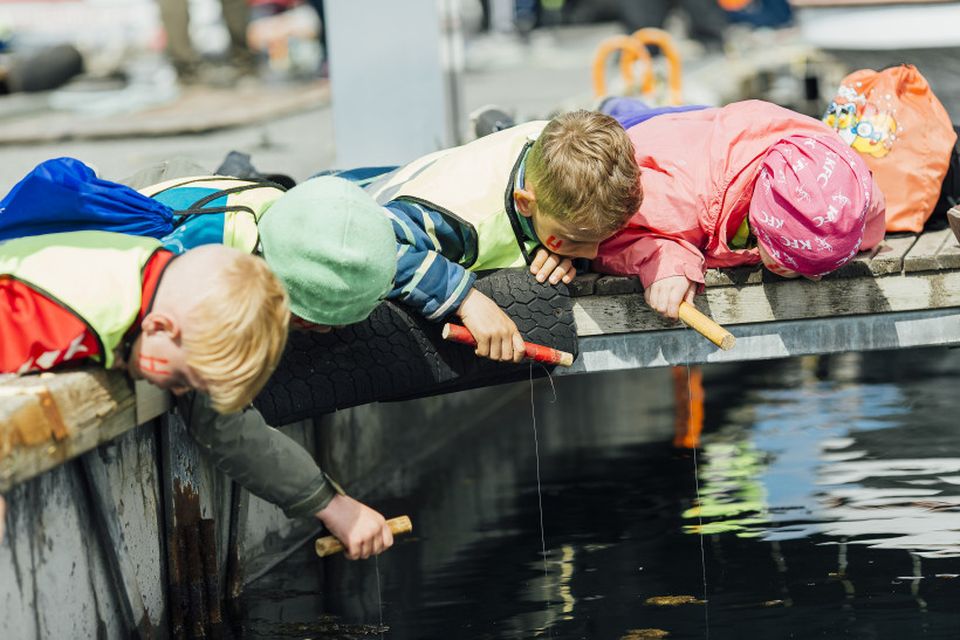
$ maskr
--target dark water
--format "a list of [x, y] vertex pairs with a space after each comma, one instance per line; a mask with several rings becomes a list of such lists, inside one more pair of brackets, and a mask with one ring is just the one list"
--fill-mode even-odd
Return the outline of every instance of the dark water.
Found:
[[[558, 379], [555, 403], [548, 382], [535, 384], [546, 563], [542, 554], [529, 384], [504, 392], [517, 394], [484, 429], [476, 429], [431, 468], [399, 481], [395, 498], [376, 503], [386, 514], [410, 513], [417, 531], [376, 561], [350, 563], [339, 557], [322, 565], [307, 548], [252, 586], [244, 598], [244, 638], [392, 638], [958, 638], [960, 629], [960, 350], [920, 350], [791, 360], [706, 370], [706, 428], [699, 456], [699, 504], [692, 455], [672, 450], [672, 397], [665, 370]], [[690, 595], [688, 604], [656, 606], [648, 598]]]

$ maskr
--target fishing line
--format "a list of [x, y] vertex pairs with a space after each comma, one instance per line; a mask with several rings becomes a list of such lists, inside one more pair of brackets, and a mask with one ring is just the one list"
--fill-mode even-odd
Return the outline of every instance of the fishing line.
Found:
[[375, 568], [377, 584], [379, 618], [379, 629], [381, 640], [384, 638], [383, 613], [383, 609], [382, 594], [378, 555], [374, 555], [375, 563]]
[[[530, 398], [531, 413], [535, 450], [537, 491], [538, 501], [540, 534], [542, 559], [544, 578], [544, 588], [546, 589], [549, 583], [545, 539], [544, 514], [542, 500], [542, 493], [539, 448], [538, 436], [536, 422], [533, 376], [533, 362], [531, 361], [529, 366]], [[545, 607], [549, 612], [549, 599], [545, 597]], [[549, 626], [547, 628], [549, 638], [553, 636]], [[556, 399], [555, 387], [554, 389], [554, 402]], [[553, 386], [552, 378], [550, 378], [551, 386]]]
[[[702, 504], [699, 485], [698, 450], [700, 443], [698, 438], [693, 447], [694, 476], [696, 492], [698, 520], [698, 533], [700, 549], [700, 555], [702, 571], [704, 611], [705, 638], [709, 640], [709, 616], [707, 592], [707, 575], [703, 534]], [[693, 399], [691, 386], [690, 365], [690, 358], [688, 353], [686, 368], [687, 377], [688, 423], [693, 414]]]

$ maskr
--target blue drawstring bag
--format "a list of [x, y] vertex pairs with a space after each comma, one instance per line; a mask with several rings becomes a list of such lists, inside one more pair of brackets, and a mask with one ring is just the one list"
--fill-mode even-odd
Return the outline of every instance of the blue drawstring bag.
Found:
[[97, 230], [161, 238], [173, 230], [173, 212], [169, 207], [126, 186], [98, 178], [92, 169], [77, 159], [65, 157], [48, 160], [40, 164], [14, 186], [0, 203], [0, 241], [22, 237], [53, 233], [86, 230]]

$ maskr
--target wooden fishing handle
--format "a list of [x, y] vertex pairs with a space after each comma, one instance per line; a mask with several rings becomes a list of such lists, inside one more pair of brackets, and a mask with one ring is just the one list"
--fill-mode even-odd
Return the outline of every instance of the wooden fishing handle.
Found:
[[[338, 539], [331, 535], [319, 538], [315, 542], [315, 548], [316, 552], [319, 557], [325, 557], [339, 552], [344, 551], [344, 547]], [[388, 519], [386, 523], [394, 536], [401, 534], [412, 532], [412, 523], [408, 515], [403, 515], [394, 518]]]
[[[556, 365], [568, 367], [572, 365], [574, 360], [573, 354], [545, 346], [524, 341], [526, 359]], [[477, 341], [467, 328], [461, 325], [446, 323], [442, 330], [442, 337], [446, 340], [476, 347]]]
[[736, 339], [729, 331], [698, 310], [695, 306], [684, 301], [679, 305], [679, 319], [723, 350], [729, 350], [735, 345]]

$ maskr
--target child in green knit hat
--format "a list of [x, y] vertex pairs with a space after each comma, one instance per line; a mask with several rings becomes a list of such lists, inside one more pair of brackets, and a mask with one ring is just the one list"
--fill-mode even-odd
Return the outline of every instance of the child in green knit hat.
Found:
[[352, 324], [364, 320], [391, 290], [396, 270], [396, 242], [390, 222], [382, 209], [361, 189], [348, 181], [333, 177], [317, 177], [296, 186], [276, 200], [258, 225], [262, 253], [270, 267], [286, 286], [290, 294], [294, 325], [319, 329]]
[[[324, 331], [363, 320], [390, 293], [396, 269], [396, 238], [385, 212], [360, 188], [345, 180], [332, 177], [314, 178], [287, 191], [269, 182], [208, 175], [193, 163], [176, 160], [144, 170], [126, 182], [176, 210], [204, 214], [188, 216], [165, 241], [168, 248], [182, 250], [215, 241], [249, 251], [259, 251], [290, 293], [291, 326]], [[319, 467], [309, 452], [282, 432], [269, 426], [256, 408], [225, 416], [214, 413], [206, 396], [190, 393], [177, 399], [177, 406], [191, 434], [220, 469], [256, 495], [282, 508], [288, 517], [314, 516], [343, 543], [348, 559], [366, 558], [392, 546], [392, 535], [382, 515], [344, 493]]]

